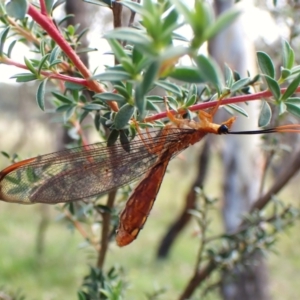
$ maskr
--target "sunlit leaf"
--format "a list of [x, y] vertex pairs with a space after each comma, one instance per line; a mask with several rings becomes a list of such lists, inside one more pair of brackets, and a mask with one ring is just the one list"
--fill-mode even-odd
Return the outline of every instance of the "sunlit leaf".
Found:
[[47, 78], [41, 82], [38, 87], [36, 95], [36, 100], [38, 105], [43, 112], [45, 109], [45, 98], [44, 100], [45, 94], [45, 90], [47, 82]]
[[272, 112], [270, 107], [268, 103], [269, 102], [263, 101], [262, 103], [262, 107], [259, 115], [258, 124], [259, 127], [263, 127], [267, 126], [270, 122], [272, 116]]
[[129, 104], [124, 104], [117, 113], [115, 117], [114, 122], [115, 129], [119, 130], [124, 128], [128, 123], [128, 122], [131, 118], [135, 110], [134, 106], [133, 106]]
[[272, 61], [269, 55], [264, 52], [259, 51], [258, 53], [257, 51], [257, 57], [259, 66], [262, 72], [262, 74], [267, 75], [273, 79], [275, 78], [275, 69]]
[[10, 0], [6, 5], [6, 11], [9, 16], [15, 18], [15, 19], [19, 19], [21, 20], [25, 18], [28, 8], [28, 1], [24, 0]]

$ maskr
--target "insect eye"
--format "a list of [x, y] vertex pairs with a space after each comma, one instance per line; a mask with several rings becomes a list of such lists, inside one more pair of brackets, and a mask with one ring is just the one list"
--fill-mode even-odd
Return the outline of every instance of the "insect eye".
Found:
[[228, 126], [224, 124], [220, 125], [220, 126], [218, 130], [218, 134], [228, 134], [229, 132]]

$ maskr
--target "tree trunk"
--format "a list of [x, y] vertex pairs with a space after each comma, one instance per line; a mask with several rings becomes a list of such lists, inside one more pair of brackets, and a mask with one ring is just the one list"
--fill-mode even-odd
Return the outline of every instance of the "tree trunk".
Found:
[[[259, 188], [261, 177], [261, 172], [262, 158], [259, 152], [259, 136], [226, 136], [222, 153], [224, 168], [224, 188], [223, 193], [224, 199], [223, 216], [226, 232], [234, 232], [240, 223], [244, 212], [250, 209], [252, 203], [259, 193]], [[221, 294], [223, 299], [230, 300], [264, 300], [269, 299], [266, 286], [267, 280], [267, 273], [265, 264], [261, 255], [257, 253], [252, 258], [250, 265], [242, 270], [237, 268], [231, 272], [224, 272], [221, 287]], [[213, 40], [209, 44], [209, 52], [217, 61], [221, 68], [226, 64], [232, 69], [237, 71], [241, 76], [245, 75], [247, 70], [253, 70], [254, 63], [252, 45], [246, 45], [245, 36], [242, 26], [239, 20], [223, 31]], [[216, 0], [215, 5], [216, 15], [220, 14], [233, 6], [233, 1], [226, 1]], [[249, 124], [246, 124], [246, 118], [239, 116], [234, 129], [238, 130], [249, 129]], [[250, 120], [255, 120], [257, 115], [257, 104], [254, 103], [246, 107]], [[248, 59], [252, 57], [252, 62]]]

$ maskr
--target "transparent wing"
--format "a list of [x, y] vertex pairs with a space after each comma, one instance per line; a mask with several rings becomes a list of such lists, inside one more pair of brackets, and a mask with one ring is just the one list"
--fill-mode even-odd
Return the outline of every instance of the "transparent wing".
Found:
[[116, 144], [107, 148], [106, 143], [99, 143], [44, 155], [17, 163], [3, 170], [0, 174], [0, 196], [2, 200], [10, 202], [16, 202], [27, 204], [39, 202], [42, 203], [56, 203], [73, 201], [103, 194], [111, 190], [129, 183], [141, 177], [157, 161], [159, 154], [167, 147], [171, 147], [175, 146], [184, 131], [190, 132], [194, 130], [186, 130], [176, 128], [169, 129], [167, 135], [162, 134], [161, 131], [154, 131], [150, 133], [143, 133], [136, 139], [129, 144], [130, 151], [126, 152], [121, 144]]

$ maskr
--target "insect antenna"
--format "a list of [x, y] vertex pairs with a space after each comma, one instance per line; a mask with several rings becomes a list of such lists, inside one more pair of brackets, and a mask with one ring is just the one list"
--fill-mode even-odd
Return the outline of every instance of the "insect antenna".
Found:
[[300, 133], [300, 124], [292, 124], [284, 125], [272, 128], [258, 130], [242, 131], [230, 131], [228, 127], [226, 125], [222, 124], [218, 130], [219, 134], [223, 134], [242, 135], [262, 134], [269, 133], [276, 133], [274, 132], [282, 133], [286, 132], [293, 133]]

